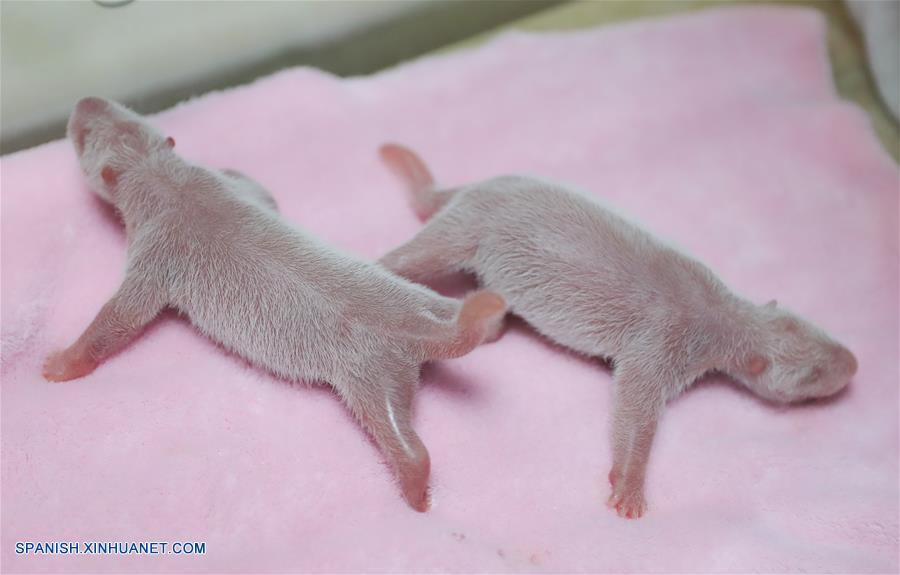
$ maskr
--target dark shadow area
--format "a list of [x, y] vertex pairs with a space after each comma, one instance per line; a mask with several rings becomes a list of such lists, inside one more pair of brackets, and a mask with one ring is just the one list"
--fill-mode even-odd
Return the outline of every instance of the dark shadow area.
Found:
[[436, 390], [443, 394], [464, 402], [477, 402], [483, 394], [483, 388], [486, 382], [472, 381], [469, 377], [454, 369], [444, 361], [425, 363], [421, 368], [420, 382], [421, 386]]
[[457, 273], [439, 278], [435, 278], [422, 284], [445, 296], [459, 299], [462, 298], [468, 293], [479, 288], [476, 278], [472, 274]]

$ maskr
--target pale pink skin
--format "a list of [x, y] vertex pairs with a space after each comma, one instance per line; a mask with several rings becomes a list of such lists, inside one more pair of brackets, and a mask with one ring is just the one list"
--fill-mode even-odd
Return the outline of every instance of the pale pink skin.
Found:
[[423, 361], [461, 356], [498, 331], [506, 307], [502, 298], [488, 291], [476, 292], [460, 303], [392, 274], [380, 266], [340, 253], [290, 225], [278, 214], [276, 202], [263, 187], [238, 172], [214, 170], [192, 165], [173, 152], [174, 141], [159, 134], [141, 117], [118, 104], [97, 98], [79, 100], [69, 122], [68, 133], [93, 190], [117, 209], [124, 222], [129, 245], [126, 272], [121, 287], [72, 346], [49, 357], [43, 369], [47, 380], [62, 381], [85, 376], [135, 338], [165, 306], [177, 308], [205, 335], [246, 360], [285, 379], [329, 382], [359, 421], [373, 437], [397, 475], [406, 501], [418, 511], [428, 508], [427, 486], [430, 467], [429, 454], [411, 425], [411, 403]]
[[726, 372], [757, 394], [775, 402], [790, 402], [833, 395], [847, 385], [858, 367], [853, 354], [815, 326], [772, 303], [760, 307], [735, 295], [707, 268], [581, 194], [549, 182], [525, 176], [505, 176], [452, 189], [438, 190], [428, 169], [413, 151], [390, 143], [380, 149], [383, 160], [407, 185], [413, 209], [427, 224], [413, 239], [382, 257], [382, 265], [416, 282], [459, 271], [474, 273], [484, 287], [503, 295], [512, 311], [549, 339], [585, 355], [612, 359], [616, 382], [612, 430], [613, 462], [609, 477], [612, 489], [608, 502], [622, 517], [637, 518], [645, 512], [644, 481], [648, 456], [660, 415], [666, 402], [708, 371]]

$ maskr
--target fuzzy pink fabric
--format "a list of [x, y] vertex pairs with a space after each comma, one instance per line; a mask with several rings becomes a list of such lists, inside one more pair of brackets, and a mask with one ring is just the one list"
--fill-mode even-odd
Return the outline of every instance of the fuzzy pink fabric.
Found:
[[[291, 69], [245, 87], [205, 96], [159, 115], [156, 120], [184, 156], [199, 163], [243, 170], [271, 189], [287, 219], [364, 258], [376, 258], [420, 228], [397, 180], [378, 162], [377, 146], [390, 139], [418, 149], [443, 184], [458, 184], [506, 172], [527, 172], [573, 183], [608, 201], [706, 262], [737, 291], [760, 303], [772, 298], [821, 325], [855, 352], [861, 367], [849, 391], [830, 403], [776, 408], [715, 377], [673, 402], [661, 425], [648, 471], [649, 513], [639, 521], [622, 520], [606, 508], [611, 375], [600, 363], [559, 350], [517, 322], [501, 340], [460, 359], [427, 366], [416, 404], [416, 425], [433, 458], [433, 509], [422, 515], [407, 508], [375, 448], [328, 389], [286, 384], [230, 356], [171, 313], [157, 322], [136, 343], [82, 380], [52, 385], [39, 376], [43, 357], [77, 337], [119, 283], [127, 244], [116, 217], [88, 192], [69, 142], [56, 142], [2, 159], [2, 571], [488, 571], [492, 572], [651, 571], [894, 571], [898, 570], [898, 170], [880, 148], [862, 111], [837, 99], [830, 77], [822, 19], [806, 9], [738, 8], [569, 34], [505, 34], [480, 49], [417, 61], [372, 77], [342, 80], [308, 69]], [[206, 555], [17, 555], [15, 541], [202, 541]]]

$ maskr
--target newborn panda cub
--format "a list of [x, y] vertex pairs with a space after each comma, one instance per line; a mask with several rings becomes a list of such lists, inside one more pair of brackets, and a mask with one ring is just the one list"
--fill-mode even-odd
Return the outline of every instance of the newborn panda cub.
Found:
[[278, 213], [275, 201], [263, 187], [237, 172], [212, 170], [188, 163], [173, 151], [174, 140], [162, 136], [138, 115], [114, 102], [88, 97], [78, 102], [68, 124], [68, 135], [93, 190], [117, 209], [124, 223], [129, 244], [126, 271], [121, 286], [75, 343], [45, 361], [44, 377], [58, 382], [84, 376], [131, 341], [167, 305], [182, 311], [200, 332], [253, 364], [289, 380], [323, 381], [330, 384], [374, 439], [397, 475], [407, 503], [420, 512], [428, 507], [427, 486], [430, 467], [429, 454], [411, 425], [411, 402], [418, 380], [420, 364], [428, 360], [461, 356], [498, 331], [505, 309], [504, 299], [488, 291], [472, 293], [461, 303], [391, 274], [380, 266], [340, 253], [288, 224]]
[[660, 242], [651, 235], [581, 195], [560, 186], [529, 177], [505, 176], [452, 189], [437, 190], [427, 167], [412, 151], [391, 143], [381, 148], [382, 159], [402, 178], [408, 188], [413, 209], [428, 224], [407, 243], [386, 254], [380, 262], [389, 269], [417, 282], [454, 271], [473, 272], [486, 288], [502, 294], [512, 311], [549, 339], [585, 355], [612, 359], [616, 382], [612, 430], [613, 458], [609, 479], [613, 489], [608, 502], [622, 517], [637, 518], [645, 512], [644, 482], [647, 460], [658, 419], [666, 402], [708, 371], [727, 373], [757, 394], [774, 402], [791, 402], [830, 396], [845, 387], [858, 368], [854, 355], [818, 328], [774, 304], [755, 305], [733, 294], [707, 267]]

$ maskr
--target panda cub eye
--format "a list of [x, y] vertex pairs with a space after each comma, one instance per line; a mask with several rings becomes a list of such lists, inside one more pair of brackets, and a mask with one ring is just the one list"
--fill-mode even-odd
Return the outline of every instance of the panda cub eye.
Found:
[[815, 384], [823, 375], [823, 371], [820, 367], [815, 367], [810, 369], [804, 378], [801, 380], [800, 385], [803, 386]]

